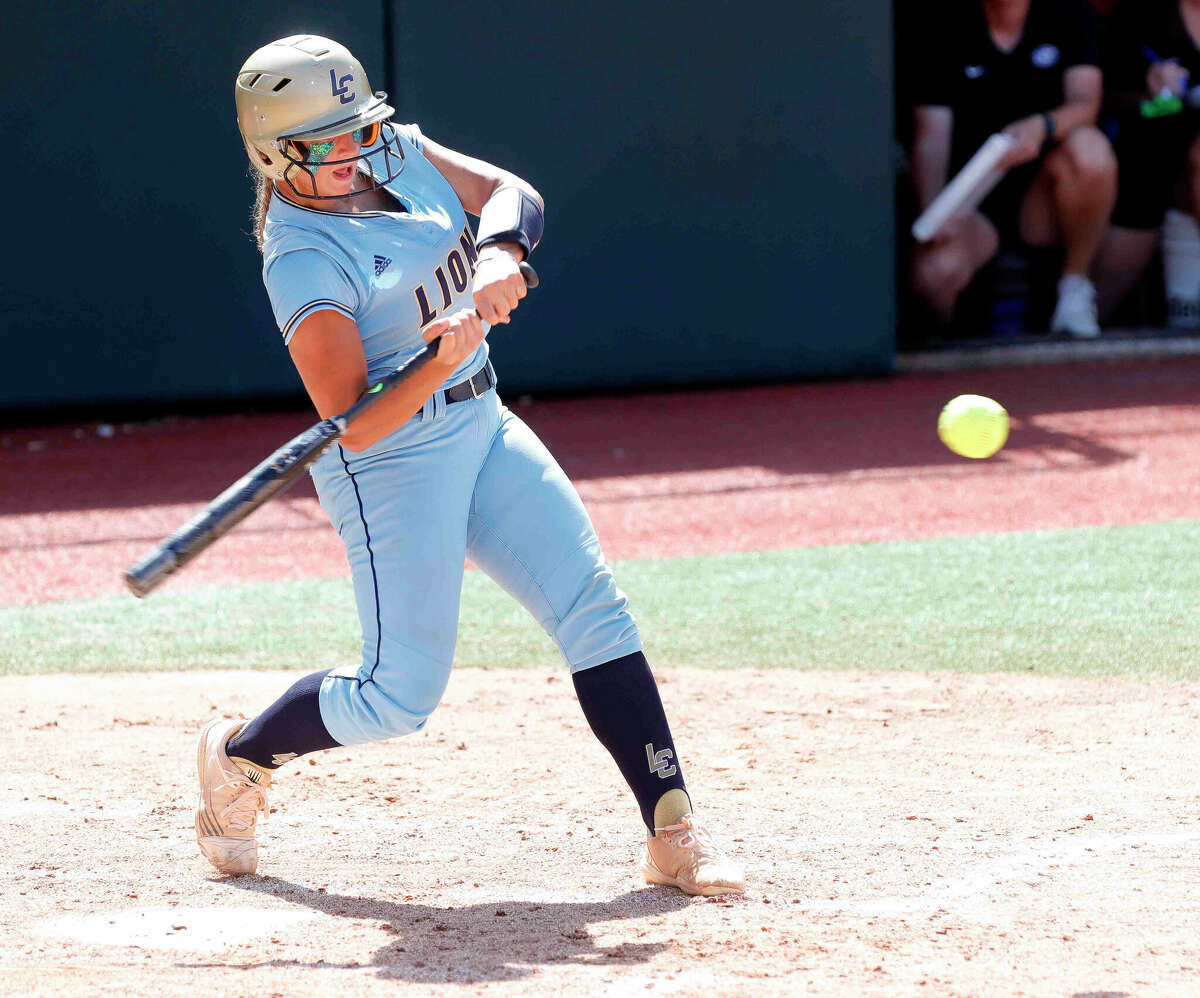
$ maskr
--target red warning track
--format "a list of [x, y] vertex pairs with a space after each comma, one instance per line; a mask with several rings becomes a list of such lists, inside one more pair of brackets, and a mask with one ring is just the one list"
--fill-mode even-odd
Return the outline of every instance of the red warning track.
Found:
[[[897, 376], [889, 379], [539, 401], [513, 407], [540, 434], [579, 488], [610, 559], [658, 557], [980, 533], [1200, 518], [1200, 359]], [[0, 605], [122, 593], [121, 571], [284, 440], [313, 422], [309, 412], [116, 425], [63, 426], [9, 430], [0, 439]], [[347, 575], [342, 549], [306, 481], [260, 510], [166, 586]], [[996, 458], [977, 463], [949, 454], [935, 437], [936, 413], [951, 396], [968, 392], [997, 397], [1014, 417], [1009, 444]]]

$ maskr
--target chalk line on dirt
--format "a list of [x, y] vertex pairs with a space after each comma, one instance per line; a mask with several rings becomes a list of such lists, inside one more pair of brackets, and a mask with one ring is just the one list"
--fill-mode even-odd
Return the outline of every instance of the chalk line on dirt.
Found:
[[286, 931], [297, 924], [318, 917], [314, 911], [250, 907], [136, 907], [123, 910], [109, 910], [94, 914], [61, 916], [45, 920], [33, 927], [36, 934], [53, 938], [63, 938], [94, 945], [201, 951], [216, 950], [243, 944], [247, 937], [265, 937], [274, 932]]
[[1042, 839], [1008, 850], [1004, 854], [973, 864], [958, 874], [931, 885], [925, 890], [910, 894], [894, 894], [850, 900], [814, 900], [801, 905], [802, 910], [884, 916], [900, 916], [951, 909], [968, 902], [959, 914], [976, 914], [982, 916], [996, 889], [1029, 883], [1036, 878], [1049, 876], [1055, 868], [1068, 864], [1075, 867], [1067, 875], [1086, 875], [1085, 866], [1144, 847], [1176, 848], [1200, 841], [1200, 830], [1143, 834], [1105, 834], [1061, 840]]

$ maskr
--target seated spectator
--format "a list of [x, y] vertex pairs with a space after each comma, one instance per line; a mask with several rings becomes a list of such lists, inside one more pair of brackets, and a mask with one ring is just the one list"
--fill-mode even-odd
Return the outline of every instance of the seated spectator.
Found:
[[1139, 279], [1156, 250], [1165, 215], [1172, 206], [1196, 214], [1200, 205], [1200, 109], [1200, 46], [1200, 0], [1124, 0], [1118, 6], [1109, 27], [1103, 62], [1108, 93], [1108, 113], [1116, 128], [1115, 148], [1120, 170], [1120, 186], [1111, 224], [1093, 269], [1102, 314], [1107, 314]]
[[1016, 141], [1001, 165], [1006, 174], [975, 212], [949, 221], [932, 242], [912, 248], [913, 289], [939, 319], [949, 323], [959, 296], [979, 270], [994, 257], [1001, 245], [1059, 246], [1065, 251], [1051, 331], [1082, 338], [1099, 336], [1095, 291], [1087, 276], [1116, 198], [1116, 161], [1109, 142], [1096, 125], [1103, 95], [1094, 13], [1084, 0], [952, 0], [920, 7], [926, 24], [911, 34], [926, 41], [915, 58], [911, 85], [914, 105], [911, 168], [918, 210], [923, 210], [991, 134], [1003, 131]]

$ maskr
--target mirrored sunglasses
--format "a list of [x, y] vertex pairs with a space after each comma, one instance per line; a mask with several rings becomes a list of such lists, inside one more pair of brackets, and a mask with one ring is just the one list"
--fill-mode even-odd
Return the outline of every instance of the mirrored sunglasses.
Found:
[[[334, 141], [307, 142], [306, 164], [311, 165], [318, 165], [328, 158], [334, 147]], [[361, 126], [349, 133], [353, 141], [361, 147], [374, 145], [380, 135], [380, 123], [377, 122], [367, 126]]]

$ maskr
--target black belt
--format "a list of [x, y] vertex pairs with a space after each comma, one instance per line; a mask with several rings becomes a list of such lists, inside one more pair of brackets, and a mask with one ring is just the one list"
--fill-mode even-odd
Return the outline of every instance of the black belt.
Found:
[[453, 403], [481, 397], [496, 384], [495, 372], [489, 360], [481, 370], [471, 377], [445, 390], [443, 394], [447, 405]]

